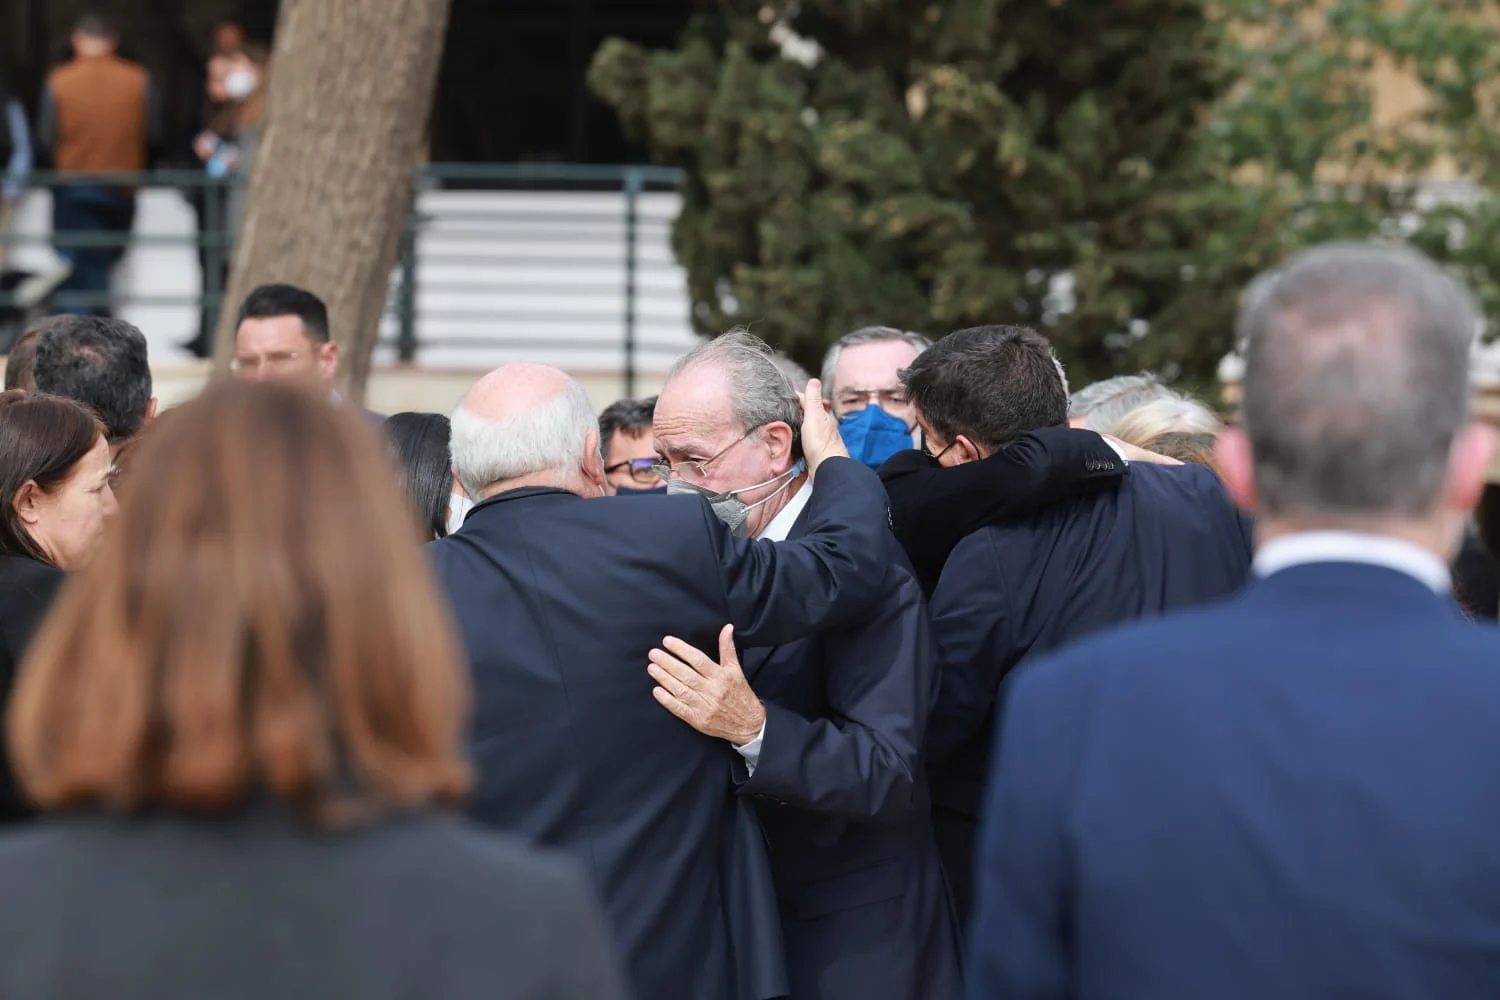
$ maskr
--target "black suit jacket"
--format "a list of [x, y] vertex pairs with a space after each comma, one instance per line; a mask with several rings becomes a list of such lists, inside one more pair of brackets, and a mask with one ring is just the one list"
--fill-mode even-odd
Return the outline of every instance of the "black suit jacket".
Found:
[[748, 802], [735, 795], [730, 777], [736, 754], [726, 743], [696, 733], [656, 704], [646, 669], [648, 651], [670, 634], [709, 650], [728, 621], [746, 644], [778, 644], [857, 617], [880, 595], [887, 502], [874, 473], [845, 458], [821, 466], [805, 539], [780, 545], [732, 538], [699, 496], [617, 497], [601, 503], [547, 488], [511, 491], [477, 504], [458, 533], [430, 545], [437, 571], [447, 589], [472, 666], [475, 692], [473, 755], [479, 772], [472, 813], [485, 822], [573, 852], [593, 875], [640, 997], [758, 1000], [787, 992], [775, 901], [761, 835]]
[[[45, 617], [65, 575], [53, 566], [24, 557], [0, 557], [0, 714], [7, 708], [14, 679], [35, 631]], [[31, 814], [17, 786], [6, 755], [0, 751], [0, 822], [15, 821]]]
[[1247, 526], [1211, 471], [1201, 466], [1136, 464], [1119, 491], [1052, 507], [1020, 522], [984, 528], [970, 536], [952, 554], [933, 600], [933, 619], [940, 649], [941, 691], [931, 720], [928, 746], [935, 807], [959, 818], [966, 836], [944, 841], [945, 859], [963, 905], [970, 879], [973, 830], [989, 769], [994, 704], [1003, 678], [1022, 660], [1109, 625], [1148, 617], [1229, 595], [1248, 579], [1252, 544]]
[[916, 450], [899, 452], [878, 470], [890, 498], [892, 530], [909, 558], [925, 594], [931, 596], [950, 553], [961, 540], [982, 526], [1028, 515], [1052, 504], [1118, 487], [1128, 466], [1102, 437], [1093, 431], [1059, 428], [1047, 428], [1020, 435], [1011, 445], [983, 460], [944, 469], [935, 459]]
[[[921, 590], [893, 536], [886, 532], [880, 551], [884, 563], [880, 593], [857, 623], [776, 647], [746, 650], [741, 658], [748, 680], [766, 705], [766, 727], [755, 771], [737, 765], [741, 792], [754, 798], [769, 844], [788, 958], [792, 997], [851, 1000], [879, 997], [948, 1000], [960, 994], [958, 933], [931, 828], [922, 753], [928, 715], [937, 691], [936, 650]], [[808, 517], [804, 509], [787, 540], [806, 536]]]

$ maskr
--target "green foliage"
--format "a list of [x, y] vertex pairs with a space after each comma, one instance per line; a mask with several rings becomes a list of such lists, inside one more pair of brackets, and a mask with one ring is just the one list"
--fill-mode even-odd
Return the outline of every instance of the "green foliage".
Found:
[[[1436, 202], [1414, 184], [1389, 184], [1447, 166], [1489, 187], [1500, 180], [1500, 135], [1486, 88], [1500, 78], [1500, 48], [1492, 42], [1500, 0], [1331, 0], [1323, 5], [1266, 0], [1030, 0], [722, 0], [688, 28], [677, 50], [650, 52], [613, 40], [596, 53], [589, 84], [659, 160], [684, 168], [683, 209], [673, 232], [674, 250], [687, 271], [695, 326], [706, 335], [745, 323], [813, 368], [828, 341], [863, 324], [878, 323], [937, 333], [986, 322], [1025, 322], [1048, 333], [1080, 383], [1121, 370], [1152, 368], [1201, 380], [1231, 345], [1233, 311], [1247, 278], [1302, 246], [1324, 239], [1403, 235], [1463, 270], [1489, 305], [1500, 305], [1499, 214], [1488, 201]], [[1376, 126], [1369, 70], [1378, 57], [1411, 69], [1435, 95], [1418, 116]], [[788, 58], [815, 41], [817, 58]]]

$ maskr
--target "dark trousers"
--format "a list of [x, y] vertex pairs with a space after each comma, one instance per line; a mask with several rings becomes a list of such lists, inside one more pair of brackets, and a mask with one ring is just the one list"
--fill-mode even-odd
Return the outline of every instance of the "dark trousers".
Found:
[[132, 229], [136, 210], [135, 192], [95, 185], [61, 186], [54, 191], [52, 216], [54, 237], [76, 235], [89, 237], [88, 242], [104, 242], [106, 237], [117, 246], [76, 245], [67, 239], [57, 240], [56, 253], [72, 265], [72, 273], [58, 291], [69, 296], [88, 296], [86, 300], [70, 302], [62, 311], [74, 314], [110, 316], [109, 297], [111, 272], [124, 254], [128, 237]]
[[[196, 218], [199, 238], [198, 255], [202, 277], [200, 298], [202, 303], [198, 330], [192, 339], [182, 345], [201, 359], [211, 357], [220, 308], [220, 300], [228, 282], [231, 248], [222, 246], [208, 247], [205, 241], [223, 238], [228, 227], [229, 187], [222, 183], [194, 187], [183, 192]], [[210, 280], [210, 275], [216, 275], [216, 282]]]

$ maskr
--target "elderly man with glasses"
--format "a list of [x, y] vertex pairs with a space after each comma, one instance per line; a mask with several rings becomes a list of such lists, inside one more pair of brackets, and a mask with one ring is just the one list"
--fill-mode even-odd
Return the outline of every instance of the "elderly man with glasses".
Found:
[[[891, 533], [882, 530], [876, 547], [879, 592], [857, 622], [792, 643], [736, 651], [732, 636], [722, 634], [717, 648], [695, 647], [670, 638], [651, 654], [657, 701], [693, 728], [729, 743], [736, 751], [734, 785], [755, 804], [769, 847], [793, 996], [837, 1000], [943, 1000], [959, 995], [958, 937], [931, 825], [921, 755], [935, 683], [935, 651], [918, 583]], [[797, 430], [803, 408], [768, 347], [749, 333], [732, 331], [680, 360], [658, 398], [653, 427], [667, 492], [702, 494], [718, 518], [738, 535], [795, 544], [811, 530], [810, 510], [835, 484], [809, 478]]]

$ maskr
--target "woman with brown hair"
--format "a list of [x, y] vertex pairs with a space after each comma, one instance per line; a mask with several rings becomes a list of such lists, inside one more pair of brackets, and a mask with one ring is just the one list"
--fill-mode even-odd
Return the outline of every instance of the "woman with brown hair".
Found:
[[[93, 554], [101, 538], [105, 520], [114, 513], [115, 503], [109, 478], [111, 463], [103, 426], [87, 408], [69, 399], [14, 390], [0, 393], [0, 495], [6, 500], [0, 515], [0, 708], [8, 700], [17, 667], [67, 571], [82, 567]], [[6, 760], [0, 756], [0, 822], [12, 821], [29, 815]]]
[[18, 778], [39, 807], [65, 815], [0, 840], [0, 993], [10, 1000], [68, 995], [124, 998], [277, 997], [611, 998], [619, 995], [617, 970], [589, 892], [569, 865], [521, 847], [452, 813], [472, 779], [460, 752], [468, 695], [458, 645], [374, 431], [361, 418], [298, 388], [231, 380], [161, 418], [135, 457], [135, 482], [98, 558], [64, 590], [22, 671], [8, 716], [8, 741]]

